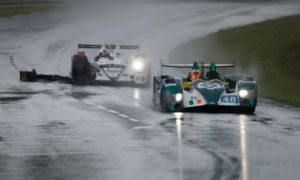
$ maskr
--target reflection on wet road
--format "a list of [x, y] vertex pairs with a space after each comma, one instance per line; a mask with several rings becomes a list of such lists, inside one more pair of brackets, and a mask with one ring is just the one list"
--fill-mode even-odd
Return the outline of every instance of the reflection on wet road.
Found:
[[[286, 154], [295, 154], [300, 147], [293, 143], [299, 136], [299, 131], [291, 131], [288, 127], [294, 122], [294, 128], [300, 125], [292, 120], [285, 122], [267, 113], [268, 111], [260, 112], [261, 107], [268, 110], [269, 103], [261, 102], [266, 107], [260, 106], [256, 115], [239, 115], [227, 113], [203, 113], [191, 112], [168, 114], [161, 113], [156, 109], [149, 109], [151, 90], [139, 88], [122, 87], [113, 94], [109, 92], [109, 87], [101, 89], [97, 87], [74, 87], [66, 84], [40, 84], [41, 91], [25, 92], [29, 97], [25, 99], [2, 104], [1, 114], [7, 114], [6, 119], [2, 119], [0, 124], [1, 148], [1, 169], [0, 174], [11, 179], [38, 179], [42, 178], [87, 179], [93, 179], [97, 177], [105, 177], [105, 179], [113, 179], [124, 176], [128, 179], [153, 179], [160, 177], [164, 179], [240, 179], [245, 180], [252, 179], [253, 172], [257, 172], [257, 167], [267, 168], [268, 172], [277, 173], [276, 163], [272, 161], [266, 167], [260, 162], [281, 153], [284, 148]], [[127, 100], [136, 97], [136, 91], [143, 97], [148, 97], [149, 101], [143, 100], [138, 106], [132, 107]], [[287, 157], [281, 160], [286, 163], [286, 167], [282, 167], [281, 172], [288, 172], [293, 165]], [[265, 150], [264, 145], [273, 147], [269, 157], [260, 156], [261, 152], [269, 151], [269, 147]], [[258, 171], [261, 173], [255, 174], [254, 179], [267, 176], [264, 172]], [[286, 109], [292, 117], [299, 116], [298, 112]], [[128, 117], [121, 117], [117, 113], [126, 112]], [[135, 118], [140, 121], [130, 121], [125, 118]], [[111, 103], [112, 98], [118, 99], [118, 103]], [[267, 126], [260, 122], [269, 119]], [[9, 94], [19, 94], [11, 90]], [[23, 116], [29, 112], [32, 116]], [[296, 171], [291, 177], [298, 175]], [[294, 163], [300, 162], [295, 158]], [[150, 170], [156, 173], [149, 174]], [[275, 132], [277, 137], [272, 137]], [[129, 98], [121, 98], [125, 95]], [[290, 143], [285, 140], [290, 139]], [[63, 111], [63, 114], [57, 113]]]
[[240, 140], [241, 158], [241, 169], [242, 180], [247, 180], [249, 179], [248, 168], [247, 145], [247, 117], [245, 115], [241, 115], [239, 116], [240, 128]]
[[182, 122], [183, 118], [182, 120], [182, 113], [178, 112], [176, 113], [174, 113], [174, 115], [176, 119], [175, 122], [176, 120], [176, 129], [178, 145], [178, 163], [179, 175], [179, 179], [182, 180], [184, 179], [183, 174], [183, 169], [182, 164], [183, 166], [182, 151], [182, 134], [181, 130]]

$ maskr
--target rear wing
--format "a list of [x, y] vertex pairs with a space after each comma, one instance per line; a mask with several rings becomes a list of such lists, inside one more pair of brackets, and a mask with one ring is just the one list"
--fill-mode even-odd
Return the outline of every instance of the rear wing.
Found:
[[81, 48], [96, 49], [100, 49], [104, 46], [106, 47], [104, 48], [111, 49], [116, 49], [118, 45], [120, 49], [127, 50], [139, 50], [140, 48], [140, 46], [138, 45], [125, 45], [109, 44], [83, 44], [79, 43], [78, 45], [78, 49]]
[[133, 50], [139, 50], [140, 48], [140, 46], [138, 45], [119, 45], [120, 47], [120, 49], [124, 49]]
[[[169, 64], [163, 63], [162, 59], [161, 61], [161, 74], [163, 74], [163, 67], [174, 68], [193, 68], [193, 64]], [[230, 64], [215, 64], [217, 68], [228, 68], [233, 67], [234, 69], [235, 65], [234, 63]], [[202, 73], [204, 73], [204, 69], [206, 68], [210, 68], [211, 64], [207, 64], [207, 63], [202, 62], [200, 63], [199, 64], [199, 68], [203, 69], [202, 70]]]
[[[192, 68], [193, 66], [193, 64], [164, 64], [161, 60], [161, 67], [177, 68]], [[216, 64], [216, 67], [219, 68], [224, 68], [235, 67], [235, 65], [233, 64]], [[201, 69], [202, 68], [209, 68], [211, 64], [199, 63]]]
[[82, 48], [97, 49], [101, 49], [102, 47], [102, 45], [98, 44], [78, 44], [78, 48]]

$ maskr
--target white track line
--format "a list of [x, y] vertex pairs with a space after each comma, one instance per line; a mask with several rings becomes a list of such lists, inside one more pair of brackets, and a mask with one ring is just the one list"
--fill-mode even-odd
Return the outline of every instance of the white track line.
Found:
[[84, 102], [87, 104], [97, 108], [101, 110], [105, 110], [105, 111], [110, 113], [115, 114], [125, 119], [129, 120], [133, 122], [140, 122], [140, 121], [134, 118], [132, 118], [125, 114], [119, 112], [112, 109], [109, 109], [101, 105], [96, 104], [87, 102]]
[[139, 120], [132, 118], [128, 118], [128, 120], [135, 122], [139, 122]]
[[128, 116], [124, 114], [120, 114], [118, 115], [124, 118], [128, 118]]
[[118, 114], [120, 113], [114, 110], [108, 109], [106, 111], [114, 114]]

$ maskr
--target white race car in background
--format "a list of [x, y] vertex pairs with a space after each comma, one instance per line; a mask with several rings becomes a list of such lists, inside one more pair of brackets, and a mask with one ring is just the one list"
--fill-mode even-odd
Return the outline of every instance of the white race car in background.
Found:
[[137, 45], [130, 45], [108, 44], [78, 44], [78, 52], [83, 50], [88, 51], [92, 51], [87, 53], [88, 54], [93, 53], [93, 55], [88, 58], [93, 69], [95, 70], [96, 74], [95, 80], [102, 81], [121, 82], [125, 82], [137, 84], [142, 85], [146, 85], [149, 83], [150, 75], [150, 62], [143, 53], [140, 53], [140, 47]]

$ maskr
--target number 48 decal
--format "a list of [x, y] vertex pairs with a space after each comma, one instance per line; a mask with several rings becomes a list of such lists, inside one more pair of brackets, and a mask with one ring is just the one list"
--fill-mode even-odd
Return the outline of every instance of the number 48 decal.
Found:
[[237, 96], [224, 96], [221, 98], [221, 102], [230, 103], [238, 103], [238, 101]]

